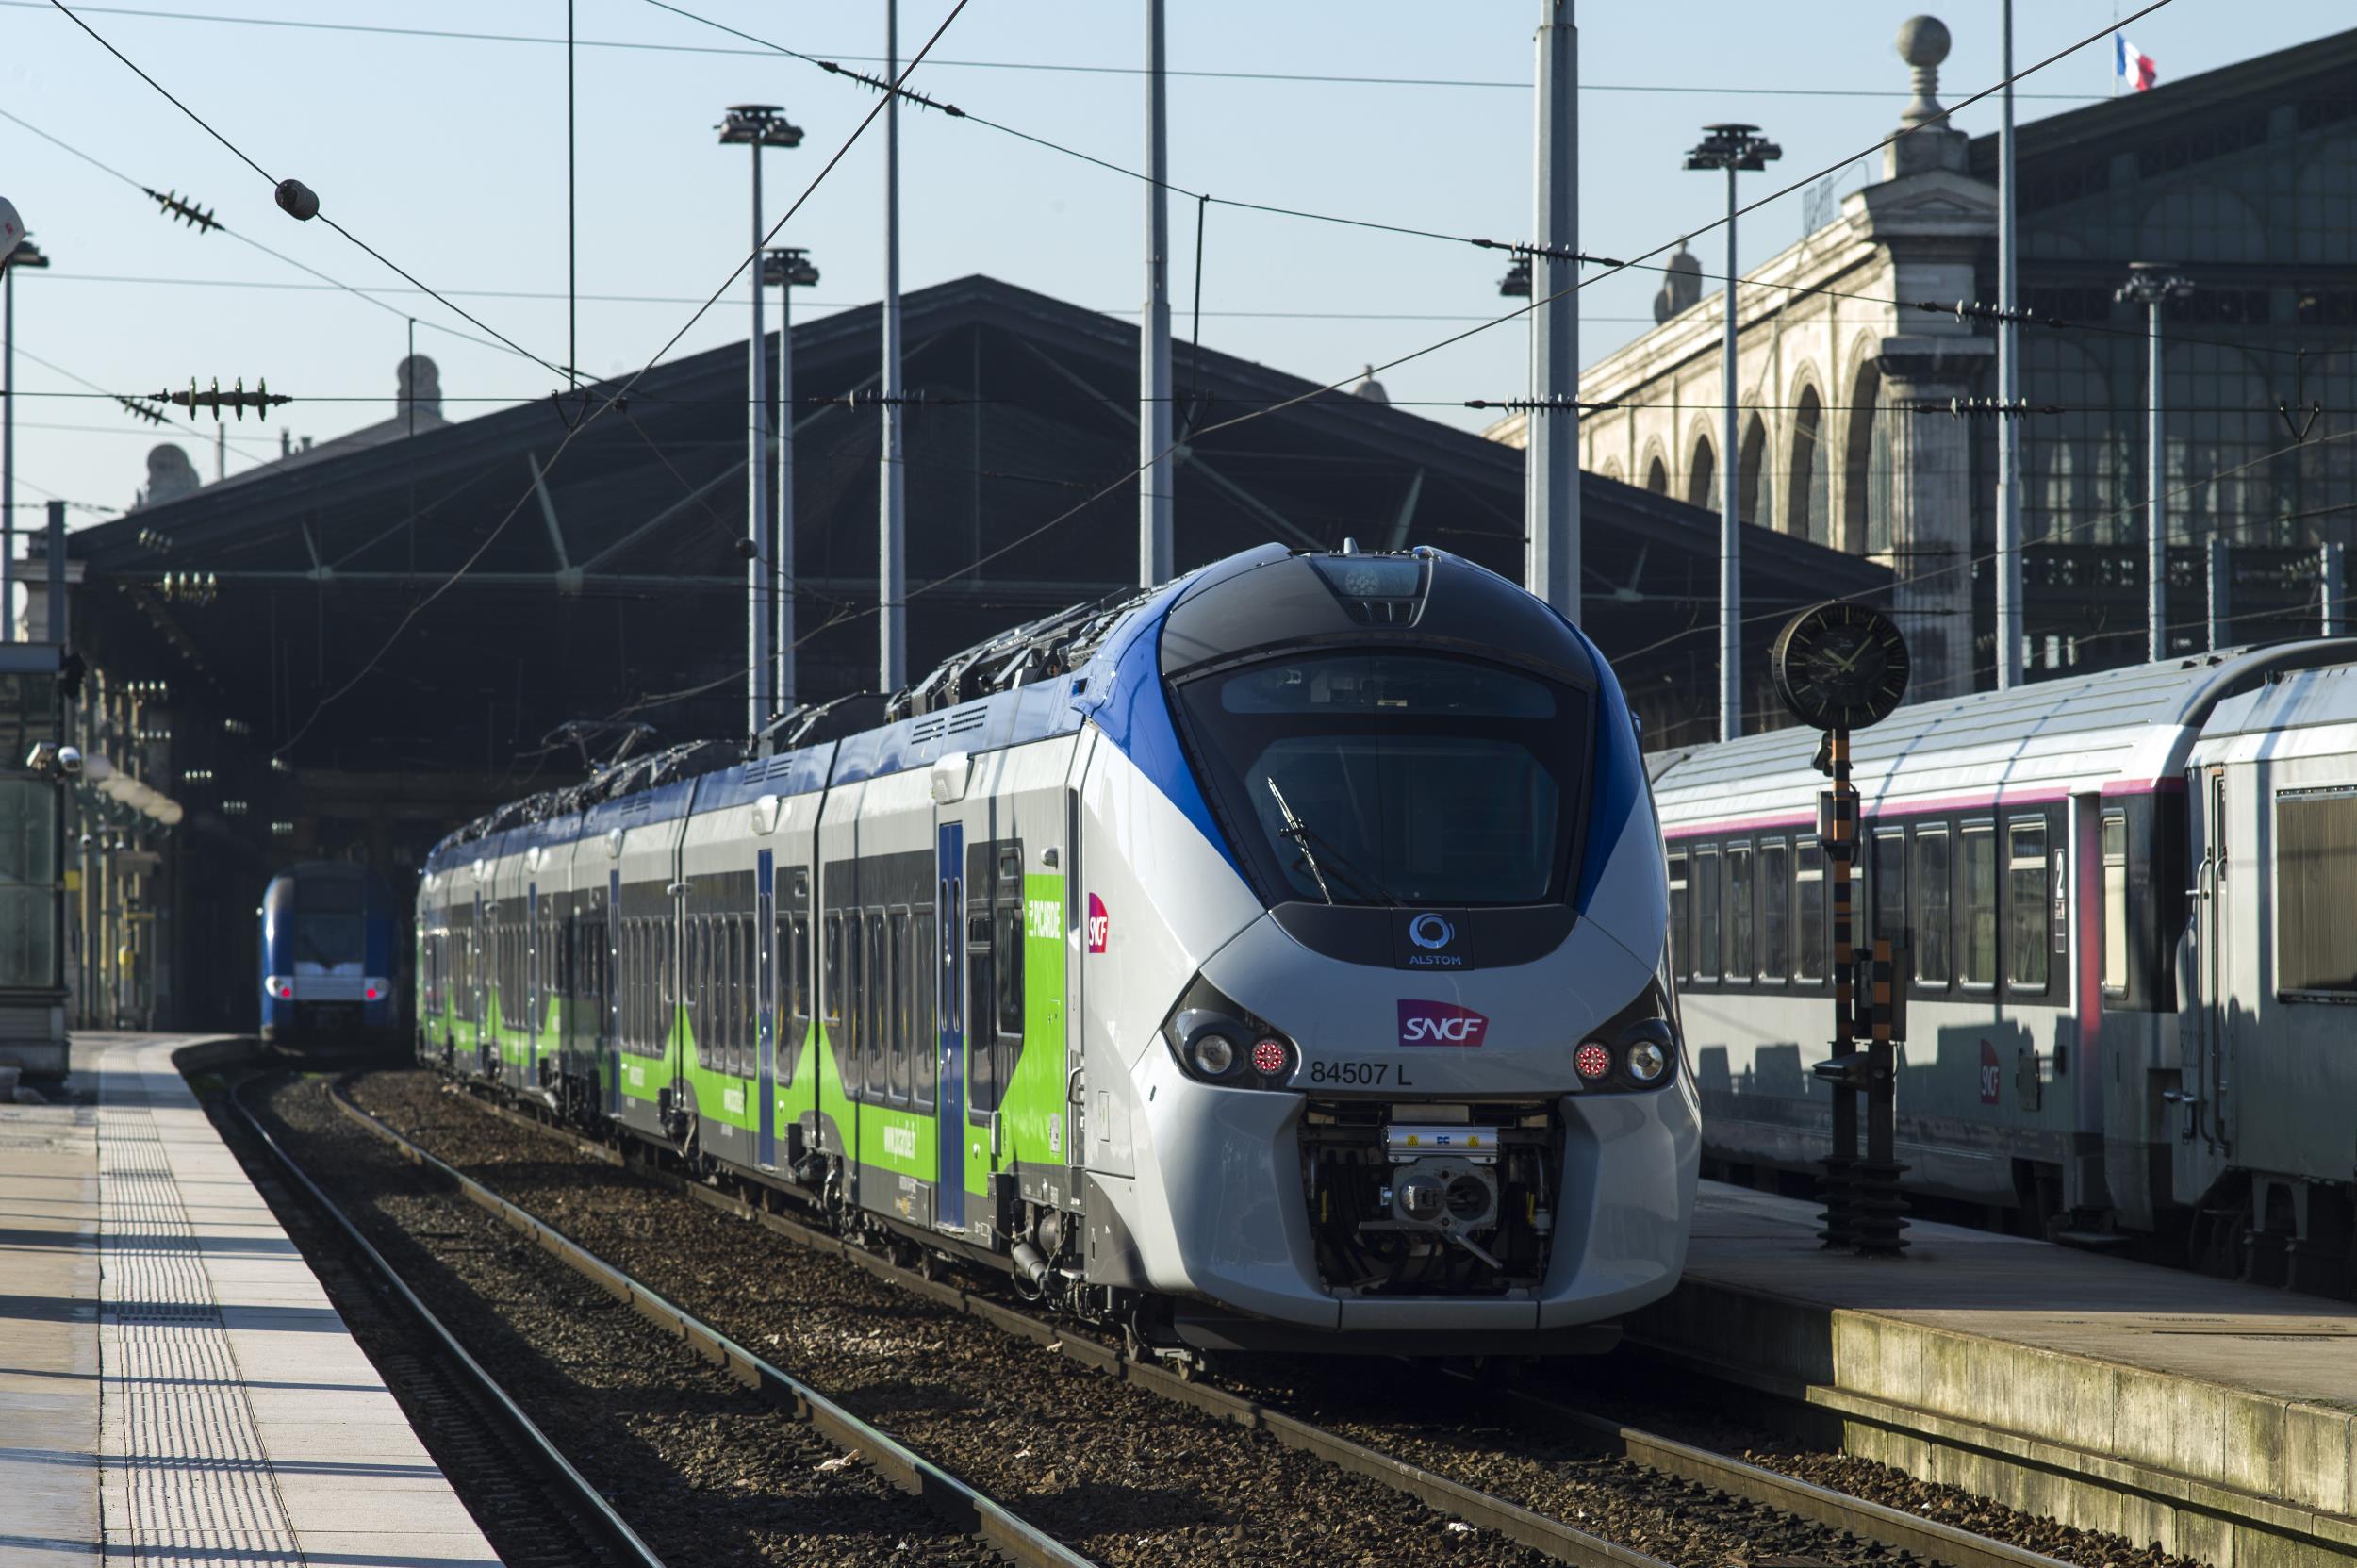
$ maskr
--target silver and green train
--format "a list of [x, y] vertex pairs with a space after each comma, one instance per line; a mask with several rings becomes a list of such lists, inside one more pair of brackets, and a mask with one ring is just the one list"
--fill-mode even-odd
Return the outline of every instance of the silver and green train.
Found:
[[1666, 958], [1669, 897], [1659, 834], [1624, 695], [1591, 643], [1522, 588], [1446, 553], [1300, 554], [1270, 547], [1226, 560], [1122, 604], [1049, 619], [961, 655], [857, 727], [838, 708], [748, 762], [717, 747], [684, 748], [499, 813], [437, 847], [419, 890], [420, 1053], [725, 1180], [793, 1196], [861, 1238], [1002, 1269], [1017, 1287], [1181, 1358], [1208, 1349], [1384, 1348], [1436, 1355], [1598, 1348], [1615, 1318], [1668, 1292], [1682, 1270], [1699, 1153], [1697, 1116]]

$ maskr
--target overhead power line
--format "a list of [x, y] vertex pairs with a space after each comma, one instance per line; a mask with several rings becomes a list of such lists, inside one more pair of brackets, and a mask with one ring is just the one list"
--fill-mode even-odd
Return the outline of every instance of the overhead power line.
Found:
[[[165, 21], [459, 41], [564, 47], [568, 41], [561, 36], [403, 26], [87, 5], [76, 8], [84, 12]], [[1530, 81], [1514, 79], [1176, 68], [1164, 72], [1170, 77], [1246, 82], [1529, 91]], [[1888, 99], [1893, 94], [1878, 90], [1677, 83], [1586, 82], [1581, 91], [1616, 93]], [[1016, 59], [938, 59], [930, 63], [937, 69], [975, 69], [1086, 75], [1132, 76], [1145, 74], [1144, 67]], [[582, 38], [572, 41], [576, 47], [618, 51], [755, 58], [765, 50], [665, 43], [635, 40]], [[2105, 101], [2105, 93], [2017, 93], [2018, 98], [2088, 103]], [[0, 0], [0, 8], [47, 8], [47, 0]], [[881, 63], [882, 57], [829, 51], [835, 60]]]

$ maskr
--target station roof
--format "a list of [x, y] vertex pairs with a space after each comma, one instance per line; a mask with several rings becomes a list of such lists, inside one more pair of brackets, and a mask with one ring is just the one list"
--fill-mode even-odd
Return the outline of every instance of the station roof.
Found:
[[[77, 638], [123, 678], [169, 678], [306, 767], [373, 770], [509, 769], [568, 718], [645, 719], [669, 738], [743, 733], [746, 351], [728, 345], [655, 368], [617, 403], [615, 383], [242, 476], [72, 536], [83, 576]], [[1015, 286], [977, 275], [911, 293], [903, 300], [910, 675], [1017, 620], [1125, 589], [1135, 575], [1136, 326]], [[1269, 541], [1318, 549], [1431, 544], [1521, 577], [1524, 454], [1382, 401], [1338, 390], [1220, 429], [1221, 422], [1316, 391], [1314, 382], [1184, 342], [1175, 352], [1184, 438], [1175, 470], [1177, 559], [1181, 570]], [[873, 684], [878, 510], [877, 308], [868, 305], [794, 328], [800, 693], [815, 700]], [[1624, 668], [1633, 701], [1708, 700], [1719, 544], [1716, 515], [1591, 474], [1583, 475], [1585, 626]], [[1880, 596], [1890, 580], [1884, 569], [1789, 536], [1746, 527], [1746, 610], [1763, 650], [1776, 612], [1837, 595]], [[166, 574], [207, 578], [209, 598], [168, 595]]]

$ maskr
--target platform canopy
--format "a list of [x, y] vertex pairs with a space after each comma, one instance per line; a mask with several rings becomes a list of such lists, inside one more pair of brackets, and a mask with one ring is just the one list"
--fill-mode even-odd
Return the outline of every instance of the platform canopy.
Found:
[[[669, 738], [742, 733], [745, 351], [725, 346], [658, 368], [576, 434], [572, 430], [618, 383], [260, 469], [75, 534], [77, 641], [122, 679], [169, 679], [177, 696], [249, 724], [255, 739], [308, 769], [495, 773], [533, 767], [552, 730], [569, 719], [645, 720]], [[905, 301], [909, 645], [912, 672], [1014, 621], [1125, 588], [1134, 576], [1137, 331], [1134, 324], [978, 275], [911, 293]], [[1343, 389], [1229, 425], [1315, 388], [1302, 378], [1184, 342], [1178, 347], [1177, 556], [1181, 569], [1269, 540], [1304, 548], [1439, 546], [1520, 579], [1523, 554], [1523, 454], [1364, 393]], [[872, 685], [877, 552], [878, 312], [868, 306], [795, 328], [799, 686], [808, 699]], [[1615, 659], [1649, 730], [1666, 738], [1709, 723], [1718, 544], [1713, 514], [1590, 474], [1585, 488], [1585, 625]], [[1746, 609], [1761, 650], [1782, 611], [1834, 594], [1878, 595], [1888, 584], [1883, 568], [1782, 535], [1747, 529]]]

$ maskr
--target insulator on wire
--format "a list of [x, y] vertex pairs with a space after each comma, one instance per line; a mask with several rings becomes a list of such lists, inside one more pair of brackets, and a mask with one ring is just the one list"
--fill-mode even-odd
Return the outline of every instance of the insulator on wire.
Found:
[[244, 389], [240, 376], [231, 391], [223, 392], [215, 377], [209, 389], [200, 389], [192, 378], [186, 391], [160, 392], [154, 397], [157, 403], [168, 402], [189, 409], [192, 422], [199, 408], [211, 410], [219, 423], [221, 410], [225, 407], [235, 411], [241, 422], [245, 409], [253, 408], [265, 421], [270, 408], [294, 401], [290, 395], [268, 393], [266, 380], [257, 378], [257, 386], [252, 392]]
[[921, 93], [829, 60], [817, 60], [817, 64], [825, 71], [857, 81], [875, 91], [891, 93], [924, 107], [935, 108], [951, 117], [964, 118], [966, 112], [953, 105], [934, 100]]
[[150, 188], [141, 187], [146, 194], [158, 203], [165, 215], [184, 222], [205, 233], [223, 226], [209, 209], [203, 208], [191, 198], [180, 198], [176, 192], [158, 192]]
[[1500, 241], [1475, 238], [1469, 242], [1479, 248], [1504, 250], [1514, 256], [1542, 257], [1608, 267], [1626, 267], [1628, 263], [1611, 257], [1600, 256], [1563, 247], [1527, 242]]
[[127, 411], [158, 426], [167, 423], [166, 416], [161, 410], [143, 401], [117, 394], [116, 401]]
[[1616, 403], [1607, 402], [1597, 403], [1582, 402], [1573, 398], [1555, 397], [1546, 399], [1514, 399], [1495, 400], [1478, 399], [1465, 400], [1463, 406], [1478, 409], [1499, 409], [1523, 412], [1597, 412], [1613, 410], [1619, 406]]
[[2011, 309], [1977, 302], [1959, 301], [1949, 304], [1927, 301], [1913, 302], [1912, 308], [1927, 313], [1953, 315], [1960, 321], [2013, 322], [2017, 323], [2061, 327], [2069, 324], [2062, 317], [2051, 315], [2041, 315], [2020, 307]]
[[1958, 397], [1946, 400], [1927, 400], [1907, 404], [1909, 411], [1920, 413], [1945, 413], [1953, 418], [1985, 418], [2014, 419], [2033, 415], [2057, 414], [2063, 411], [2059, 404], [2033, 404], [2026, 398], [2009, 401], [1991, 397]]

